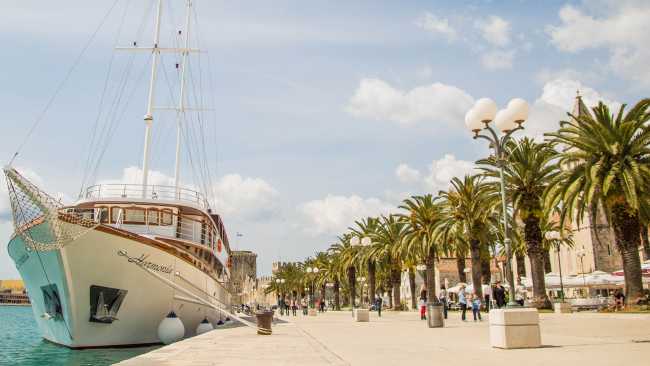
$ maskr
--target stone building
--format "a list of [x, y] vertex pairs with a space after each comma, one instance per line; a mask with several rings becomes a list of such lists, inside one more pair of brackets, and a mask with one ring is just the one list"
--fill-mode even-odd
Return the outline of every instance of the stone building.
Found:
[[242, 303], [247, 292], [254, 291], [257, 275], [257, 268], [256, 264], [257, 254], [251, 251], [231, 251], [231, 260], [232, 266], [230, 270], [231, 283], [234, 303]]

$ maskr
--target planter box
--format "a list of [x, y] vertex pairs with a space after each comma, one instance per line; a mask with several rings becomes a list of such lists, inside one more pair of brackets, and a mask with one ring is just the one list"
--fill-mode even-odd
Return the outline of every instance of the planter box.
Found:
[[537, 348], [541, 346], [541, 335], [539, 325], [539, 315], [536, 308], [514, 308], [512, 309], [497, 309], [491, 310], [489, 314], [490, 327], [490, 342], [492, 347], [506, 349], [529, 348]]
[[353, 312], [353, 318], [355, 322], [369, 322], [369, 310], [367, 309], [354, 309]]

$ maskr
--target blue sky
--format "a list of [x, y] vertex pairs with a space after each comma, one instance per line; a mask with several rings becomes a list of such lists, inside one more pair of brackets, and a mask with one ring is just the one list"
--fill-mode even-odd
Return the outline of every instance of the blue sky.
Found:
[[[334, 1], [196, 1], [200, 47], [208, 52], [201, 55], [201, 71], [215, 83], [206, 103], [215, 110], [209, 114], [208, 159], [212, 171], [217, 210], [223, 214], [234, 248], [258, 251], [260, 273], [269, 273], [272, 260], [296, 260], [328, 247], [355, 218], [389, 212], [407, 195], [445, 189], [450, 177], [471, 172], [472, 162], [486, 154], [485, 145], [470, 138], [462, 119], [476, 98], [491, 97], [502, 107], [513, 97], [522, 97], [532, 105], [526, 135], [537, 136], [554, 127], [570, 107], [578, 87], [590, 105], [601, 99], [615, 106], [648, 96], [650, 77], [648, 42], [650, 6], [646, 1]], [[0, 99], [3, 103], [0, 155], [7, 162], [114, 0], [107, 1], [4, 1], [0, 15], [0, 41], [5, 49], [0, 60]], [[119, 45], [151, 43], [150, 17], [143, 17], [150, 1], [119, 1], [15, 163], [51, 194], [75, 198], [81, 186], [88, 145], [119, 24], [124, 19]], [[138, 174], [141, 158], [148, 57], [136, 56], [133, 66], [133, 85], [142, 76], [141, 86], [133, 89], [95, 180], [133, 181]], [[173, 173], [173, 115], [161, 111], [154, 127], [154, 181], [165, 183]], [[164, 10], [163, 41], [169, 41], [182, 17], [181, 1], [174, 1]], [[0, 239], [12, 233], [5, 191], [0, 199]], [[18, 276], [3, 244], [0, 253], [0, 278]], [[164, 82], [159, 83], [159, 105], [172, 103]], [[121, 53], [115, 55], [114, 70], [121, 70], [131, 56]], [[173, 59], [164, 57], [168, 71], [174, 79]], [[186, 184], [197, 184], [189, 173], [182, 177]], [[136, 36], [141, 19], [146, 19], [141, 37]]]

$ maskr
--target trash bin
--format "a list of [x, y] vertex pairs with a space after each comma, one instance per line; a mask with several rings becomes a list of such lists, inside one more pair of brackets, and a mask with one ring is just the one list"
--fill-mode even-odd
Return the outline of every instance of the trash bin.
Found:
[[444, 327], [443, 304], [439, 303], [428, 303], [427, 306], [427, 322], [429, 328]]
[[257, 333], [260, 335], [271, 335], [272, 331], [272, 320], [274, 312], [268, 310], [256, 312], [257, 326], [258, 328]]

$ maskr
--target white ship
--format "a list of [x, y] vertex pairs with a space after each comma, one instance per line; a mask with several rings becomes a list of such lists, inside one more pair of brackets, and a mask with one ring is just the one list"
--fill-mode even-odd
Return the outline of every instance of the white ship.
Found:
[[[151, 47], [142, 47], [134, 44], [131, 49], [151, 55], [151, 67], [145, 124], [142, 184], [104, 184], [87, 187], [74, 204], [66, 207], [31, 183], [10, 165], [4, 168], [11, 200], [15, 232], [8, 245], [8, 251], [25, 283], [37, 323], [45, 340], [73, 348], [130, 346], [160, 343], [158, 328], [163, 320], [175, 315], [182, 321], [186, 337], [194, 335], [200, 323], [216, 325], [229, 312], [230, 296], [228, 291], [230, 247], [224, 226], [219, 215], [213, 212], [203, 193], [180, 187], [179, 175], [181, 135], [180, 120], [186, 110], [185, 81], [189, 54], [197, 51], [189, 47], [191, 1], [186, 1], [184, 45], [177, 48], [164, 48], [159, 45], [162, 0], [158, 0], [154, 15], [154, 35]], [[179, 54], [180, 97], [176, 112], [179, 116], [176, 149], [175, 186], [148, 185], [151, 135], [155, 109], [154, 97], [160, 54], [168, 52]]]

